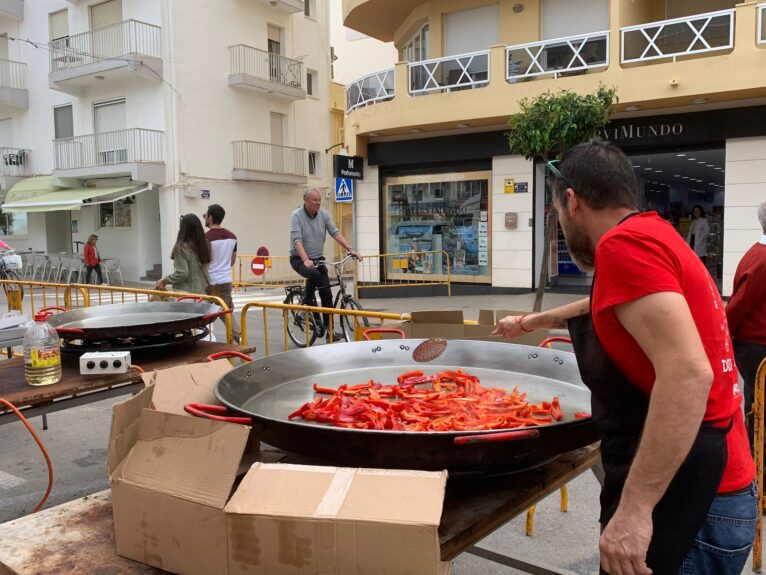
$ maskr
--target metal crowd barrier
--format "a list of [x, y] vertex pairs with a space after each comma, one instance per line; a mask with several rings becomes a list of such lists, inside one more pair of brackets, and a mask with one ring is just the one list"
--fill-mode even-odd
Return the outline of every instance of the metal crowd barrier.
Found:
[[251, 268], [251, 264], [256, 255], [238, 254], [236, 263], [233, 269], [233, 287], [237, 289], [252, 287], [267, 287], [274, 288], [292, 285], [303, 285], [306, 281], [294, 271], [289, 262], [289, 256], [271, 256], [263, 258], [263, 274], [256, 275]]
[[447, 293], [451, 297], [452, 267], [452, 262], [449, 254], [441, 249], [432, 251], [387, 253], [365, 256], [361, 262], [357, 262], [355, 269], [354, 283], [356, 295], [358, 299], [360, 290], [375, 288], [432, 286], [445, 285]]
[[[86, 284], [62, 284], [22, 280], [0, 280], [0, 289], [2, 290], [8, 311], [17, 310], [32, 319], [38, 309], [51, 306], [62, 307], [69, 310], [102, 305], [124, 303], [137, 303], [151, 299], [172, 301], [177, 297], [191, 295], [202, 300], [212, 302], [228, 310], [228, 307], [220, 297], [204, 294], [194, 294], [117, 286]], [[226, 333], [226, 343], [232, 343], [231, 322], [230, 315], [225, 315]], [[14, 286], [20, 286], [21, 290], [14, 289]]]

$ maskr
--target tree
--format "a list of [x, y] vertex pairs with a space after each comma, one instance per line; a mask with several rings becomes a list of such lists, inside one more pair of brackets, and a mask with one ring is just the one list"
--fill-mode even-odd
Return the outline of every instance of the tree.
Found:
[[[595, 94], [581, 95], [569, 90], [562, 90], [554, 94], [549, 91], [531, 100], [524, 98], [519, 102], [521, 111], [509, 119], [507, 136], [510, 149], [526, 159], [540, 159], [544, 161], [561, 158], [566, 150], [595, 136], [608, 122], [611, 107], [618, 102], [616, 90], [600, 85]], [[556, 213], [551, 205], [544, 227], [545, 247], [533, 311], [541, 311], [545, 284], [547, 283], [550, 251], [547, 243], [556, 224]]]

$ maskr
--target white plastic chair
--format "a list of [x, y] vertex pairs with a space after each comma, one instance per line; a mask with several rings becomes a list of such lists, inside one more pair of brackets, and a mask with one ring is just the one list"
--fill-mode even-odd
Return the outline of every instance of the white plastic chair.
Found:
[[31, 273], [34, 266], [36, 256], [33, 254], [25, 254], [25, 264], [23, 273], [26, 278], [29, 278]]
[[34, 281], [39, 269], [40, 275], [39, 281], [44, 281], [48, 261], [47, 256], [43, 255], [35, 255], [34, 258], [34, 264], [31, 279]]
[[50, 282], [53, 280], [57, 280], [61, 270], [63, 263], [63, 257], [59, 256], [52, 255], [50, 258], [50, 264], [48, 269], [47, 278], [45, 281]]
[[67, 276], [66, 283], [72, 283], [72, 275], [74, 275], [76, 280], [79, 280], [84, 265], [82, 260], [79, 258], [72, 258], [68, 260], [67, 271]]
[[114, 285], [114, 280], [109, 281], [109, 274], [119, 274], [120, 285], [124, 285], [123, 278], [121, 271], [120, 264], [120, 259], [116, 258], [106, 260], [107, 283]]

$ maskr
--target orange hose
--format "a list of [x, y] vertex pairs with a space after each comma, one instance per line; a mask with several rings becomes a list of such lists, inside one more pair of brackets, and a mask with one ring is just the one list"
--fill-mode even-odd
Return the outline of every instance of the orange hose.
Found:
[[48, 469], [48, 484], [47, 489], [44, 495], [32, 512], [35, 513], [43, 506], [50, 494], [52, 489], [54, 477], [53, 472], [52, 463], [45, 447], [40, 439], [34, 430], [30, 425], [27, 420], [16, 407], [6, 400], [0, 397], [0, 402], [12, 410], [27, 428], [37, 443], [45, 459]]
[[131, 364], [131, 367], [140, 373], [145, 373], [145, 370], [139, 366], [135, 364]]

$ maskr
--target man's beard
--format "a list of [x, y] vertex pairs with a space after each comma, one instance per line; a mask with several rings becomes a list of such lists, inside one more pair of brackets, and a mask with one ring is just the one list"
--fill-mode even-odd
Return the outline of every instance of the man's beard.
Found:
[[565, 224], [562, 221], [561, 225], [569, 252], [572, 259], [582, 271], [593, 271], [595, 264], [595, 247], [586, 233], [580, 227], [569, 222]]

